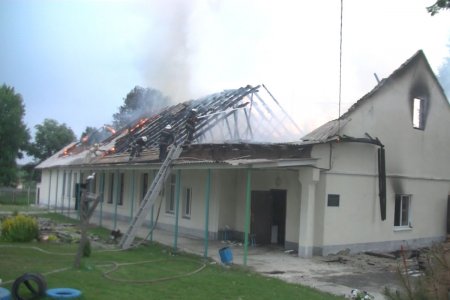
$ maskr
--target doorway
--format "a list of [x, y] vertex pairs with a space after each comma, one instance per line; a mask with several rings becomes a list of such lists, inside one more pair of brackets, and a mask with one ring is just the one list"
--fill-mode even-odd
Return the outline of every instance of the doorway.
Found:
[[270, 190], [268, 191], [252, 191], [251, 198], [251, 226], [250, 233], [254, 235], [256, 243], [262, 245], [275, 244], [284, 246], [285, 236], [286, 212], [286, 190]]

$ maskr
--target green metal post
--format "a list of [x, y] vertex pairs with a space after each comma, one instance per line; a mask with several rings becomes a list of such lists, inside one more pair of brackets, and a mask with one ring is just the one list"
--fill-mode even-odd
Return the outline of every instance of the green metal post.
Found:
[[174, 243], [173, 250], [176, 251], [177, 249], [178, 229], [179, 209], [180, 195], [181, 175], [181, 170], [177, 170], [176, 181], [176, 193], [175, 195], [176, 199], [175, 218], [175, 226], [174, 239]]
[[250, 223], [251, 195], [251, 170], [247, 168], [247, 174], [246, 195], [245, 221], [244, 234], [244, 252], [243, 263], [245, 267], [247, 264], [248, 249], [248, 245], [249, 231]]
[[59, 169], [57, 169], [56, 179], [56, 183], [55, 200], [55, 205], [54, 210], [55, 214], [57, 212], [58, 196], [59, 179]]
[[115, 186], [115, 201], [114, 216], [114, 220], [113, 229], [116, 230], [117, 224], [117, 212], [118, 208], [119, 192], [119, 172], [117, 169], [114, 182]]
[[72, 171], [71, 169], [69, 174], [69, 178], [68, 182], [69, 180], [68, 193], [68, 214], [70, 218], [71, 201], [72, 193]]
[[49, 179], [49, 183], [48, 198], [48, 210], [50, 210], [50, 204], [51, 188], [52, 174], [52, 170], [50, 169]]
[[204, 248], [204, 257], [207, 258], [208, 256], [208, 252], [209, 232], [209, 204], [210, 200], [211, 180], [211, 169], [208, 169], [206, 185], [205, 202], [205, 227]]
[[81, 219], [80, 211], [81, 209], [81, 185], [82, 173], [80, 169], [79, 175], [78, 186], [77, 197], [76, 202], [77, 200], [77, 217], [80, 221]]
[[[152, 243], [153, 239], [153, 234], [154, 214], [154, 204], [151, 209], [150, 222], [150, 229], [152, 229], [152, 231], [150, 233], [149, 239]], [[154, 170], [152, 179], [153, 181], [156, 176], [157, 172], [158, 171]], [[151, 185], [150, 176], [148, 176], [149, 178], [148, 186], [150, 186]]]
[[130, 224], [132, 221], [133, 217], [133, 213], [135, 198], [135, 170], [133, 170], [131, 176], [131, 198], [130, 215]]
[[102, 226], [102, 217], [103, 207], [104, 195], [105, 183], [105, 179], [106, 175], [103, 171], [100, 183], [100, 191], [101, 195], [100, 208], [100, 214], [99, 218], [100, 218], [99, 222], [99, 226]]

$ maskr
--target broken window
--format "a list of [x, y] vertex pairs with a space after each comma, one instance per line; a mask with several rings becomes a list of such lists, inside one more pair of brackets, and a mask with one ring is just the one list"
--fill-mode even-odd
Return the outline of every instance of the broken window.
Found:
[[413, 128], [423, 130], [424, 128], [424, 124], [425, 112], [424, 114], [425, 108], [425, 99], [415, 98], [413, 100]]
[[190, 218], [191, 214], [192, 195], [192, 189], [190, 188], [186, 188], [184, 189], [183, 206], [183, 217], [186, 218]]
[[124, 173], [121, 173], [119, 179], [119, 194], [118, 205], [123, 205], [124, 189]]
[[113, 203], [114, 189], [114, 173], [111, 173], [110, 176], [109, 192], [109, 196], [107, 202], [108, 203], [112, 204]]
[[167, 195], [166, 202], [166, 212], [169, 213], [173, 214], [175, 210], [175, 197], [176, 179], [176, 175], [172, 175], [171, 174], [170, 179], [169, 193], [165, 194]]
[[142, 193], [140, 198], [139, 203], [141, 203], [145, 196], [147, 192], [148, 186], [148, 173], [144, 173], [143, 175], [142, 173]]
[[328, 204], [326, 204], [330, 207], [339, 207], [340, 195], [338, 194], [328, 194]]
[[397, 194], [395, 197], [395, 204], [394, 225], [396, 227], [410, 227], [410, 213], [411, 199], [411, 195]]

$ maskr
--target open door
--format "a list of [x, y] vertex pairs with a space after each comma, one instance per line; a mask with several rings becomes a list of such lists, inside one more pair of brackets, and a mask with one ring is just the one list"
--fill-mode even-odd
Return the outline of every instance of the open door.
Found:
[[251, 226], [250, 233], [255, 235], [255, 242], [260, 245], [276, 244], [284, 246], [285, 236], [286, 210], [286, 190], [271, 190], [269, 191], [252, 191], [251, 198]]

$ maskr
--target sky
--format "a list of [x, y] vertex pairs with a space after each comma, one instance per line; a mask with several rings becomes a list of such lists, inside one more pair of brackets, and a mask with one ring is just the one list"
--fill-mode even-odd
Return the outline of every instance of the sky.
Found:
[[449, 55], [450, 27], [450, 11], [444, 11], [432, 17], [425, 9], [435, 0], [343, 0], [342, 29], [342, 55], [340, 49], [341, 0], [312, 1], [280, 0], [148, 0], [144, 1], [94, 0], [0, 0], [0, 84], [11, 86], [23, 96], [26, 112], [24, 120], [34, 137], [34, 126], [49, 118], [67, 124], [79, 138], [86, 126], [99, 127], [112, 122], [112, 114], [117, 112], [128, 92], [136, 86], [154, 88], [169, 96], [175, 103], [242, 86], [264, 84], [298, 124], [305, 134], [324, 123], [339, 116], [339, 66], [342, 57], [341, 98], [341, 113], [345, 112], [350, 106], [376, 85], [375, 73], [382, 80], [422, 48], [436, 74]]

